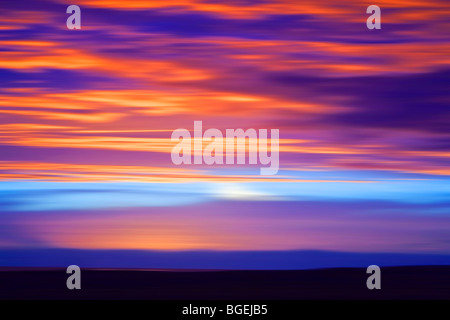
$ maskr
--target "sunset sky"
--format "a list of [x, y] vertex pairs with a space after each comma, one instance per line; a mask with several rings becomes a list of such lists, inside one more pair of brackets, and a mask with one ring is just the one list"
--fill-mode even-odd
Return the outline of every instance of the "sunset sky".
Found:
[[[360, 253], [423, 254], [424, 265], [429, 254], [450, 255], [450, 5], [448, 1], [289, 1], [285, 0], [201, 1], [197, 0], [155, 1], [83, 0], [69, 1], [8, 1], [0, 1], [0, 266], [57, 264], [58, 256], [21, 260], [20, 253], [43, 249], [116, 250], [157, 250], [180, 253], [180, 266], [189, 265], [189, 251], [271, 252], [313, 250]], [[260, 176], [259, 165], [173, 165], [171, 133], [180, 127], [192, 131], [195, 120], [202, 120], [204, 129], [280, 129], [280, 168], [276, 176]], [[81, 30], [66, 29], [67, 7], [73, 3], [81, 7]], [[381, 30], [368, 30], [366, 8], [373, 3], [381, 7]], [[333, 257], [332, 265], [345, 266], [345, 262]], [[150, 258], [144, 266], [155, 267]]]

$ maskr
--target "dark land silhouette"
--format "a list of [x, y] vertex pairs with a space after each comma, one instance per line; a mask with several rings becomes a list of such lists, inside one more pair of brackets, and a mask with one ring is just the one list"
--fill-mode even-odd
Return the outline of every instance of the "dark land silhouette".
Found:
[[175, 300], [277, 300], [330, 299], [334, 300], [351, 299], [450, 299], [450, 266], [400, 266], [400, 267], [381, 267], [381, 290], [368, 290], [365, 283], [369, 275], [364, 268], [343, 268], [304, 270], [276, 270], [272, 271], [256, 270], [231, 271], [207, 270], [158, 270], [126, 269], [81, 269], [81, 290], [70, 290], [65, 286], [68, 275], [65, 268], [2, 268], [0, 272], [0, 298], [9, 300], [22, 299], [44, 300], [63, 299], [104, 299]]

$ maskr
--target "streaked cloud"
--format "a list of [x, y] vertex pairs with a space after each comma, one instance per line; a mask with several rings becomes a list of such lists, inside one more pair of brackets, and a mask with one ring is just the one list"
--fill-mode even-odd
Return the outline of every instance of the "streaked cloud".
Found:
[[[0, 234], [0, 246], [33, 246], [94, 249], [221, 250], [276, 250], [309, 249], [355, 251], [428, 252], [449, 252], [448, 221], [450, 134], [449, 84], [450, 70], [449, 4], [445, 1], [378, 1], [382, 11], [382, 29], [374, 32], [365, 27], [367, 3], [350, 1], [299, 2], [287, 1], [142, 1], [78, 0], [82, 10], [82, 30], [71, 32], [65, 27], [67, 1], [27, 1], [1, 1], [0, 44], [0, 230], [12, 230]], [[280, 129], [280, 171], [276, 177], [261, 177], [254, 166], [174, 166], [170, 160], [172, 130], [183, 128], [192, 131], [194, 120], [202, 120], [205, 128]]]

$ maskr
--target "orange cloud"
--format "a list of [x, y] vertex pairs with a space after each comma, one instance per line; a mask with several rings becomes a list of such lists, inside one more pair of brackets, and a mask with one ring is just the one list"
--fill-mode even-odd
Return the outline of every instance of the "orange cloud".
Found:
[[29, 180], [48, 181], [71, 182], [128, 182], [161, 183], [216, 182], [298, 182], [306, 183], [311, 182], [319, 182], [336, 183], [340, 182], [351, 183], [369, 183], [375, 181], [367, 180], [353, 180], [307, 179], [299, 179], [284, 175], [278, 175], [275, 177], [271, 177], [255, 175], [234, 174], [223, 176], [210, 173], [204, 168], [197, 168], [193, 167], [189, 168], [177, 167], [118, 165], [111, 165], [105, 164], [99, 165], [64, 163], [30, 162], [16, 161], [18, 162], [6, 161], [0, 161], [0, 180]]
[[[113, 74], [119, 76], [141, 79], [147, 82], [155, 78], [159, 80], [168, 82], [181, 81], [204, 80], [211, 77], [204, 71], [183, 66], [181, 63], [161, 60], [139, 59], [134, 58], [130, 59], [101, 55], [97, 53], [79, 49], [65, 48], [63, 42], [57, 47], [56, 43], [44, 42], [36, 42], [27, 40], [25, 41], [14, 41], [15, 46], [20, 47], [20, 50], [3, 52], [0, 55], [0, 68], [15, 69], [32, 69], [39, 70], [47, 68], [68, 69], [87, 69], [93, 71], [99, 71]], [[23, 46], [30, 47], [35, 50], [29, 51], [23, 51]]]

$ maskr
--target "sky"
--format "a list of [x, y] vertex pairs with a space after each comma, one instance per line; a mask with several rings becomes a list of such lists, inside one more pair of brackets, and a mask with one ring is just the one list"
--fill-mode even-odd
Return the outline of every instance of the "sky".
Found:
[[[100, 267], [136, 265], [136, 256], [124, 264], [131, 251], [173, 255], [178, 268], [211, 267], [208, 258], [232, 256], [239, 268], [256, 267], [246, 256], [260, 257], [258, 268], [300, 268], [308, 263], [288, 258], [275, 265], [269, 262], [284, 253], [325, 252], [322, 266], [346, 266], [352, 263], [349, 254], [374, 257], [374, 264], [432, 264], [450, 255], [450, 27], [448, 1], [377, 1], [381, 11], [381, 29], [369, 30], [366, 26], [368, 1], [186, 1], [123, 1], [105, 0], [49, 1], [0, 1], [0, 266], [52, 266], [65, 263], [68, 252], [81, 264]], [[193, 132], [194, 121], [202, 121], [204, 129], [279, 129], [279, 170], [276, 175], [261, 176], [258, 165], [173, 165], [171, 132], [182, 127]], [[68, 30], [66, 8], [73, 3], [81, 8], [81, 30]], [[138, 266], [150, 268], [169, 266], [149, 255]], [[92, 252], [109, 252], [108, 258], [94, 263]], [[229, 268], [226, 259], [219, 260], [212, 267]], [[35, 252], [54, 252], [39, 256]]]

